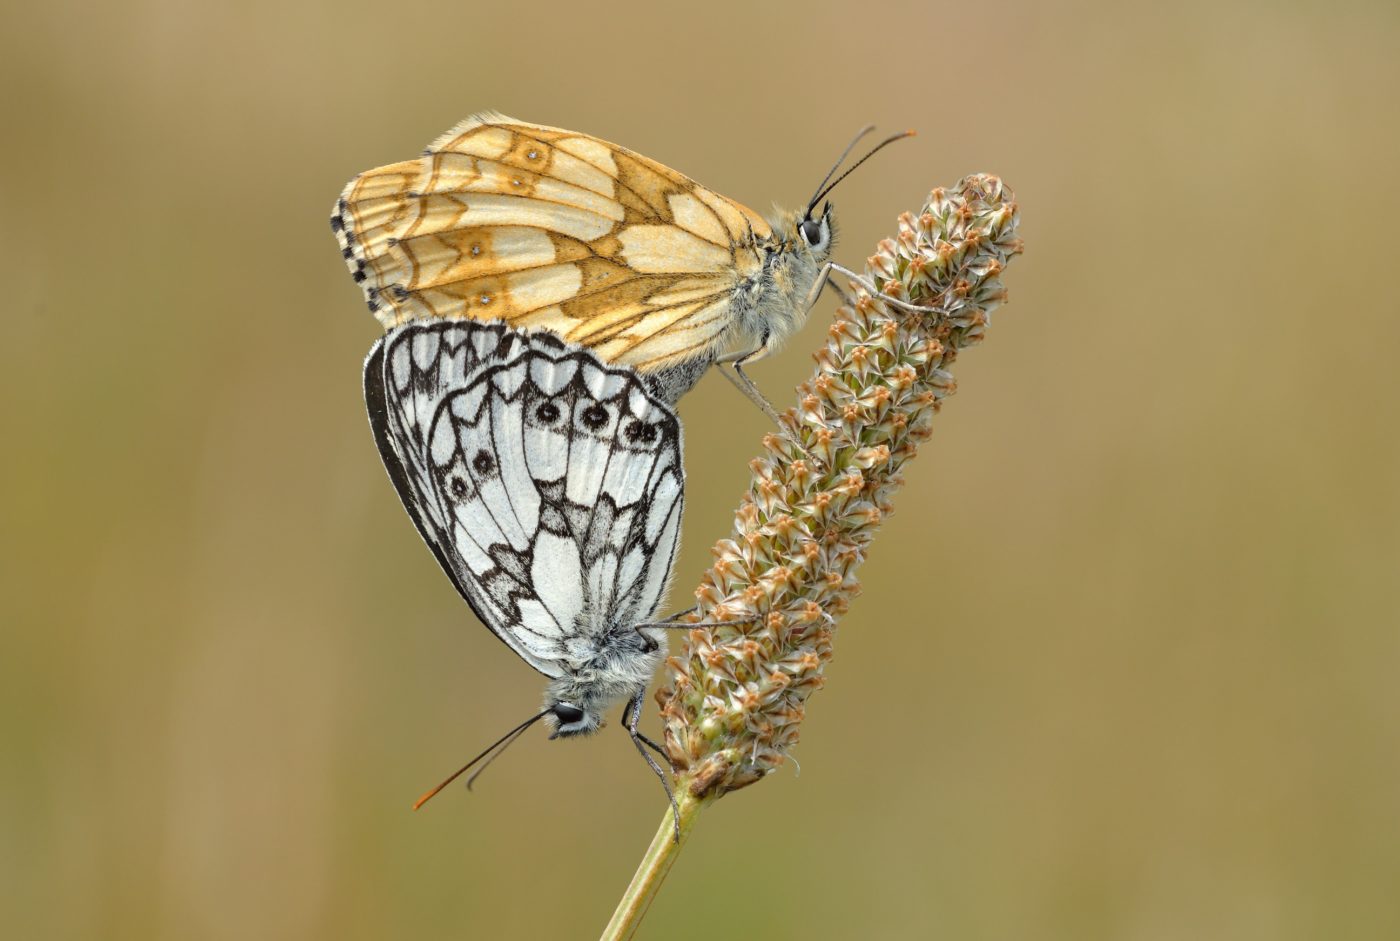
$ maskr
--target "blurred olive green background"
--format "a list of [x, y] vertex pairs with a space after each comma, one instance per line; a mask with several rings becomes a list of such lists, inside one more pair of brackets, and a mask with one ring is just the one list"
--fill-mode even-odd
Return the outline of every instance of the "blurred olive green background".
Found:
[[[259, 3], [225, 7], [152, 0], [129, 5], [27, 4], [10, 12], [1, 60], [0, 248], [6, 261], [0, 402], [5, 447], [0, 688], [0, 915], [11, 938], [595, 938], [666, 806], [655, 780], [615, 728], [588, 743], [526, 738], [469, 794], [455, 787], [416, 816], [407, 807], [420, 791], [537, 706], [543, 681], [477, 625], [423, 547], [384, 477], [362, 411], [359, 364], [378, 330], [344, 268], [326, 218], [342, 184], [357, 171], [408, 157], [467, 113], [487, 107], [624, 142], [753, 207], [802, 202], [860, 124], [920, 130], [840, 186], [841, 260], [857, 266], [931, 187], [985, 169], [1016, 188], [1027, 249], [1007, 272], [1012, 301], [958, 368], [959, 384], [864, 572], [867, 589], [844, 621], [827, 689], [813, 700], [795, 768], [725, 800], [706, 815], [645, 924], [643, 938], [1362, 939], [1400, 937], [1400, 385], [1393, 229], [1400, 189], [1400, 16], [1393, 4], [694, 4]], [[713, 375], [683, 402], [692, 488], [673, 598], [681, 607], [735, 507], [765, 421]], [[808, 371], [830, 300], [788, 351], [755, 371], [776, 400]]]

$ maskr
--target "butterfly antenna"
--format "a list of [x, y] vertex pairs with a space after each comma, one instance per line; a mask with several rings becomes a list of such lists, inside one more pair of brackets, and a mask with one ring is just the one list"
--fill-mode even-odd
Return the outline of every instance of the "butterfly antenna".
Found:
[[469, 770], [480, 761], [490, 755], [500, 746], [507, 745], [516, 737], [551, 711], [546, 709], [527, 720], [507, 733], [438, 785], [427, 792], [414, 803], [413, 807], [415, 811], [464, 773]]
[[472, 790], [474, 783], [489, 766], [527, 730], [528, 726], [518, 729], [501, 743], [499, 747], [487, 758], [476, 769], [467, 779], [465, 786], [468, 791]]
[[825, 188], [819, 190], [812, 200], [808, 207], [808, 212], [838, 184], [857, 168], [872, 156], [887, 145], [899, 140], [917, 135], [914, 130], [906, 130], [887, 138], [876, 145], [855, 163], [828, 185], [824, 184]]
[[818, 201], [821, 193], [827, 183], [836, 172], [854, 147], [860, 140], [875, 129], [875, 125], [871, 124], [861, 129], [847, 145], [826, 176], [817, 187], [817, 195], [810, 200], [807, 209], [808, 214]]

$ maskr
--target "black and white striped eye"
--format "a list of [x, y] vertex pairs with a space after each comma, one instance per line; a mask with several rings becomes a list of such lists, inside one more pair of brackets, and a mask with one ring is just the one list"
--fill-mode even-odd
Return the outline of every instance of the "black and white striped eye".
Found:
[[806, 244], [815, 251], [821, 251], [829, 247], [831, 231], [828, 214], [824, 213], [820, 219], [804, 218], [798, 225], [799, 233]]
[[553, 713], [561, 726], [567, 726], [582, 721], [585, 715], [584, 711], [569, 703], [559, 702], [552, 707]]

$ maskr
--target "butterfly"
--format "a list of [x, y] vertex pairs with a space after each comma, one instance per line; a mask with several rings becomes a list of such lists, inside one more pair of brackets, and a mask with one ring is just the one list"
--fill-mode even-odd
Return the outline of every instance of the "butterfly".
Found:
[[603, 363], [594, 353], [545, 331], [521, 331], [500, 322], [439, 320], [410, 322], [393, 328], [375, 343], [364, 364], [364, 394], [373, 434], [387, 473], [410, 517], [447, 576], [484, 625], [528, 664], [549, 678], [543, 708], [421, 799], [415, 808], [483, 758], [499, 753], [535, 722], [545, 720], [555, 738], [589, 734], [600, 727], [604, 709], [624, 701], [624, 727], [671, 795], [666, 776], [646, 749], [662, 750], [637, 730], [643, 693], [663, 655], [659, 631], [679, 624], [651, 620], [666, 589], [678, 543], [684, 492], [681, 427], [674, 412], [632, 368]]
[[631, 367], [653, 379], [660, 395], [673, 405], [712, 364], [730, 364], [723, 373], [770, 415], [777, 416], [741, 367], [769, 354], [800, 327], [833, 271], [863, 282], [862, 277], [829, 261], [836, 228], [830, 202], [817, 206], [843, 178], [886, 144], [913, 134], [910, 130], [884, 140], [833, 181], [836, 172], [868, 127], [855, 137], [802, 210], [776, 210], [768, 219], [653, 160], [590, 135], [526, 122], [491, 112], [471, 116], [432, 142], [420, 157], [360, 173], [345, 188], [330, 219], [342, 253], [372, 312], [386, 328], [422, 318], [498, 319], [518, 328], [541, 327], [594, 351], [601, 360]]

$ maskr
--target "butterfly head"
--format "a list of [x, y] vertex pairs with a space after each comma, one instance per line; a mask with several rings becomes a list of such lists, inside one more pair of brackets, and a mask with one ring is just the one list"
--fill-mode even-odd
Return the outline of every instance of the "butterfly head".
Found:
[[838, 171], [857, 143], [867, 134], [874, 130], [873, 125], [862, 129], [850, 142], [821, 183], [808, 203], [804, 212], [796, 222], [799, 246], [804, 246], [823, 261], [829, 256], [834, 230], [830, 201], [824, 204], [819, 215], [814, 215], [817, 206], [847, 176], [877, 152], [889, 144], [914, 135], [915, 131], [905, 131], [889, 136], [877, 144], [837, 176]]
[[550, 738], [567, 737], [590, 734], [598, 729], [602, 723], [601, 714], [596, 710], [586, 708], [568, 701], [558, 700], [549, 703], [546, 719], [553, 729]]
[[801, 216], [794, 219], [796, 234], [795, 243], [799, 250], [805, 251], [819, 264], [825, 262], [830, 256], [835, 234], [835, 225], [831, 202], [826, 202], [817, 216], [813, 215], [814, 206], [809, 206]]

